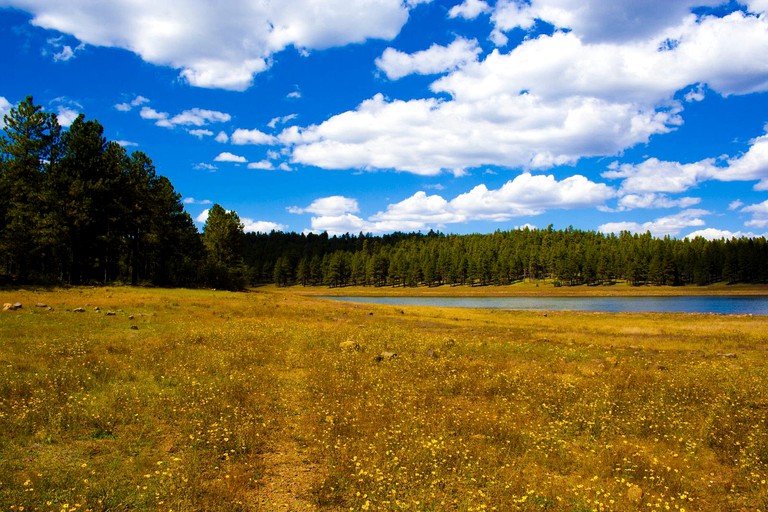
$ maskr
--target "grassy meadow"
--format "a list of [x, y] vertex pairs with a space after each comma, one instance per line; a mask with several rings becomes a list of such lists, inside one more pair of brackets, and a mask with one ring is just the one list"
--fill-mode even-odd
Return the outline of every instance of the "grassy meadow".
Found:
[[[768, 510], [768, 332], [765, 318], [744, 316], [516, 312], [394, 307], [329, 302], [272, 287], [245, 292], [118, 288], [0, 291], [1, 302], [22, 302], [21, 310], [0, 312], [0, 511], [119, 510], [292, 510], [529, 511]], [[375, 360], [383, 351], [396, 353], [398, 357]]]

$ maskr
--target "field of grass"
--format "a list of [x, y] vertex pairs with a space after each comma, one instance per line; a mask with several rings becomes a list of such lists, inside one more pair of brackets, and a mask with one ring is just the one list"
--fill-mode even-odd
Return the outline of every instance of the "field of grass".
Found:
[[[768, 335], [765, 318], [744, 316], [516, 312], [392, 307], [331, 302], [272, 288], [245, 293], [125, 288], [79, 288], [49, 291], [0, 290], [0, 302], [22, 302], [21, 310], [0, 312], [0, 510], [202, 510], [296, 510], [527, 511], [768, 510]], [[375, 360], [384, 351], [396, 353], [398, 357]]]

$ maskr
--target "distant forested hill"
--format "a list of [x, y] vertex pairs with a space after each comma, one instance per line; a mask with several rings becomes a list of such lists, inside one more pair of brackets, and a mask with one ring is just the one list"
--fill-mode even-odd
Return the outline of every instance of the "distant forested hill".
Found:
[[722, 240], [656, 238], [624, 232], [617, 236], [578, 230], [528, 229], [469, 235], [446, 235], [440, 233], [336, 236], [274, 232], [268, 234], [244, 233], [238, 214], [214, 204], [201, 235], [168, 179], [157, 174], [151, 159], [142, 152], [129, 153], [117, 143], [105, 140], [100, 123], [79, 116], [67, 130], [62, 130], [54, 114], [45, 112], [29, 97], [6, 114], [0, 141], [0, 281], [5, 283], [92, 284], [124, 283], [169, 286], [204, 286], [235, 289], [258, 283], [335, 286], [504, 285], [523, 280], [550, 279], [561, 285], [608, 284], [622, 279], [634, 284], [670, 285], [768, 282], [768, 245], [765, 238]]

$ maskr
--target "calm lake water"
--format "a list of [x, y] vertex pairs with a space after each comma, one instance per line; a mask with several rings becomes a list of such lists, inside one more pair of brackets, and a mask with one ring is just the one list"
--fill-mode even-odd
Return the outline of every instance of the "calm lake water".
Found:
[[714, 297], [710, 296], [662, 297], [439, 297], [335, 297], [325, 296], [328, 300], [346, 301], [401, 306], [426, 306], [518, 310], [617, 312], [649, 312], [737, 314], [768, 315], [768, 297]]

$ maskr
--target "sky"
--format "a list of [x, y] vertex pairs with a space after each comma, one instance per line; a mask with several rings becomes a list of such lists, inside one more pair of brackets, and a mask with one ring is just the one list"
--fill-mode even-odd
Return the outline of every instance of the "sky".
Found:
[[527, 227], [614, 232], [650, 232], [655, 236], [719, 238], [765, 236], [768, 231], [768, 0], [353, 0], [230, 0], [216, 3], [205, 0], [67, 0], [0, 0], [0, 43], [4, 60], [0, 77], [0, 114], [30, 95], [67, 128], [80, 112], [104, 125], [106, 137], [152, 158], [158, 173], [169, 178], [201, 230], [212, 203], [237, 212], [247, 231], [284, 231], [341, 234], [406, 232], [483, 233]]

